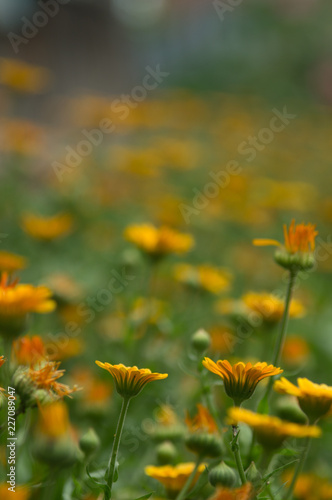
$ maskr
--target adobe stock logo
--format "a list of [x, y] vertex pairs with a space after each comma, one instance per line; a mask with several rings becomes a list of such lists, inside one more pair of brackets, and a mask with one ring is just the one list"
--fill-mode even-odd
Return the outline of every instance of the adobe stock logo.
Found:
[[57, 15], [60, 9], [60, 5], [65, 5], [71, 0], [54, 0], [40, 1], [37, 2], [40, 9], [34, 13], [31, 20], [24, 16], [21, 19], [22, 22], [21, 33], [19, 34], [10, 31], [7, 36], [15, 53], [18, 54], [20, 45], [23, 44], [25, 45], [38, 34], [40, 28], [44, 27], [48, 24], [49, 20]]

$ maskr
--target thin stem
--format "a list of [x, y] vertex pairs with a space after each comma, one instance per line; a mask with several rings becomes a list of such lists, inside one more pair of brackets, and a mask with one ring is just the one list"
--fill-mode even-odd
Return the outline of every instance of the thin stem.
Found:
[[121, 437], [127, 412], [131, 398], [123, 398], [122, 405], [117, 426], [116, 432], [109, 464], [106, 474], [106, 479], [108, 487], [105, 492], [104, 500], [111, 500], [112, 486], [114, 481], [117, 458]]
[[[297, 275], [297, 271], [289, 271], [289, 278], [285, 300], [285, 305], [281, 322], [280, 327], [279, 333], [276, 342], [272, 362], [274, 366], [278, 367], [286, 336], [288, 327], [290, 305]], [[258, 407], [263, 413], [267, 413], [268, 409], [268, 402], [274, 381], [274, 377], [270, 377], [265, 394], [262, 399]]]
[[238, 426], [232, 426], [233, 432], [233, 439], [231, 443], [231, 448], [233, 452], [240, 477], [242, 485], [246, 483], [247, 481], [246, 479], [239, 448], [238, 439], [239, 433], [240, 431]]
[[310, 447], [311, 442], [311, 438], [310, 437], [306, 438], [306, 439], [302, 453], [298, 463], [295, 469], [293, 477], [290, 485], [286, 494], [284, 498], [284, 500], [289, 500], [292, 496], [293, 491], [297, 481], [298, 477], [302, 470], [305, 462], [307, 458]]
[[175, 500], [185, 500], [185, 498], [196, 475], [199, 466], [202, 460], [202, 459], [199, 455], [195, 465], [195, 466], [182, 489], [179, 493]]

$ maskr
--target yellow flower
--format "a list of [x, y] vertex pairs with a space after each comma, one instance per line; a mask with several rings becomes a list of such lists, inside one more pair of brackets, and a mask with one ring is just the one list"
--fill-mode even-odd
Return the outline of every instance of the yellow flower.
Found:
[[51, 295], [51, 291], [47, 288], [43, 286], [35, 286], [28, 284], [17, 284], [17, 282], [8, 283], [8, 278], [7, 273], [3, 273], [0, 283], [0, 328], [3, 334], [9, 333], [18, 334], [22, 331], [28, 313], [36, 312], [37, 313], [48, 313], [54, 310], [56, 306], [55, 302], [50, 299]]
[[193, 237], [188, 234], [178, 232], [166, 226], [163, 226], [159, 229], [150, 224], [143, 224], [139, 225], [133, 225], [126, 228], [124, 235], [126, 239], [140, 248], [140, 249], [153, 256], [160, 257], [172, 253], [185, 253], [191, 249], [194, 243]]
[[254, 493], [254, 489], [251, 483], [247, 483], [239, 488], [234, 489], [224, 488], [218, 488], [213, 496], [209, 497], [209, 500], [252, 500]]
[[174, 277], [180, 282], [195, 287], [200, 288], [214, 294], [218, 294], [228, 289], [230, 284], [230, 275], [227, 271], [207, 265], [193, 266], [189, 264], [182, 263], [174, 266]]
[[188, 412], [186, 417], [185, 422], [191, 432], [197, 432], [195, 431], [203, 432], [214, 433], [218, 431], [218, 429], [215, 421], [208, 409], [201, 404], [197, 404], [197, 413], [192, 419]]
[[209, 358], [205, 357], [202, 363], [209, 371], [218, 375], [223, 379], [225, 391], [228, 396], [231, 397], [236, 405], [240, 405], [245, 400], [251, 397], [258, 383], [265, 378], [277, 375], [283, 372], [283, 370], [267, 364], [266, 362], [259, 362], [253, 365], [250, 363], [244, 364], [243, 362], [239, 362], [232, 366], [230, 364], [227, 360], [220, 360], [216, 363]]
[[19, 60], [0, 58], [0, 82], [16, 91], [32, 93], [40, 93], [47, 87], [50, 81], [50, 72], [45, 68], [31, 65]]
[[289, 437], [301, 438], [312, 437], [318, 438], [321, 434], [321, 431], [319, 427], [315, 426], [301, 425], [279, 419], [278, 417], [260, 414], [238, 407], [233, 407], [228, 409], [228, 423], [231, 425], [236, 425], [239, 421], [248, 425], [255, 431], [258, 441], [265, 447], [275, 449], [280, 447], [285, 439]]
[[301, 270], [310, 269], [314, 264], [314, 258], [313, 254], [315, 247], [315, 238], [318, 233], [315, 229], [316, 226], [312, 224], [295, 224], [295, 220], [292, 221], [288, 229], [286, 225], [284, 225], [284, 244], [281, 244], [279, 241], [271, 239], [254, 239], [253, 244], [257, 246], [264, 246], [271, 245], [279, 247], [279, 249], [275, 254], [275, 259], [279, 264], [288, 269], [295, 270]]
[[0, 251], [0, 272], [6, 271], [9, 274], [14, 273], [14, 272], [25, 268], [27, 263], [27, 260], [23, 257], [14, 254], [9, 252], [4, 251]]
[[152, 373], [150, 369], [140, 369], [136, 366], [132, 367], [127, 367], [122, 364], [114, 365], [107, 363], [103, 363], [96, 360], [96, 364], [110, 373], [114, 379], [117, 392], [123, 397], [128, 398], [134, 397], [138, 395], [147, 383], [157, 380], [168, 378], [168, 374]]
[[[173, 492], [178, 492], [182, 489], [189, 477], [195, 467], [195, 463], [190, 462], [188, 463], [181, 463], [175, 466], [168, 465], [162, 466], [149, 466], [145, 467], [145, 474], [157, 480], [163, 484], [168, 491]], [[193, 479], [192, 486], [196, 483], [200, 475], [205, 469], [205, 465], [201, 464], [198, 468], [197, 473]]]
[[15, 497], [15, 500], [28, 500], [30, 497], [30, 490], [25, 486], [20, 485], [16, 485], [14, 495], [12, 491], [8, 490], [9, 484], [5, 483], [2, 484], [0, 484], [0, 496], [1, 500], [11, 500]]
[[[261, 316], [264, 321], [269, 322], [278, 322], [282, 317], [284, 310], [284, 301], [275, 295], [264, 292], [259, 293], [249, 292], [242, 297], [242, 300], [248, 309], [257, 313]], [[302, 303], [294, 299], [292, 299], [290, 304], [289, 315], [294, 318], [301, 317], [305, 314], [305, 309]]]
[[291, 383], [286, 378], [282, 377], [280, 380], [275, 382], [274, 388], [277, 392], [294, 396], [297, 398], [299, 405], [304, 413], [309, 417], [310, 421], [315, 421], [328, 413], [331, 408], [332, 402], [332, 387], [324, 384], [316, 384], [305, 378], [297, 378], [298, 387]]
[[25, 336], [13, 342], [13, 348], [14, 356], [18, 364], [25, 365], [34, 365], [37, 363], [46, 359], [46, 355], [44, 343], [40, 336]]
[[[332, 483], [330, 483], [328, 479], [321, 477], [311, 473], [305, 473], [298, 476], [294, 489], [294, 498], [297, 500], [330, 500], [332, 497]], [[293, 475], [293, 471], [289, 471], [283, 475], [283, 480], [289, 482], [292, 480]]]
[[67, 406], [61, 401], [56, 401], [56, 402], [42, 406], [39, 406], [40, 411], [39, 414], [39, 421], [38, 430], [43, 434], [48, 437], [52, 439], [57, 439], [64, 436], [68, 433], [70, 428], [68, 412]]
[[50, 217], [42, 217], [31, 214], [26, 214], [23, 218], [22, 222], [24, 231], [34, 238], [46, 241], [50, 241], [61, 237], [67, 234], [71, 230], [73, 225], [73, 221], [71, 216], [67, 214], [58, 214], [54, 216]]

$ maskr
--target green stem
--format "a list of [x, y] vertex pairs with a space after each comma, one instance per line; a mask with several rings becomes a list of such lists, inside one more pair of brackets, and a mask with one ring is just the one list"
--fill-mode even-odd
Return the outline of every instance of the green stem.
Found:
[[299, 475], [302, 471], [305, 462], [307, 458], [310, 447], [311, 442], [311, 438], [310, 437], [306, 438], [306, 439], [302, 453], [298, 463], [295, 469], [293, 477], [290, 485], [286, 494], [284, 498], [284, 500], [289, 500], [292, 496], [293, 491], [297, 481]]
[[195, 465], [195, 466], [182, 489], [179, 493], [175, 500], [185, 500], [185, 498], [196, 475], [199, 466], [202, 460], [202, 459], [199, 455]]
[[117, 458], [120, 442], [125, 420], [130, 401], [131, 397], [127, 398], [123, 398], [122, 405], [117, 426], [116, 432], [109, 464], [106, 474], [106, 479], [108, 488], [105, 492], [104, 500], [111, 500], [112, 486], [114, 481]]
[[240, 477], [242, 485], [246, 483], [247, 481], [246, 479], [239, 448], [238, 440], [239, 432], [239, 427], [237, 426], [232, 426], [233, 432], [233, 439], [231, 443], [231, 448], [233, 452]]
[[[289, 271], [289, 278], [285, 300], [285, 305], [281, 322], [279, 333], [276, 342], [272, 362], [273, 366], [278, 367], [286, 336], [288, 327], [290, 305], [297, 275], [297, 271]], [[260, 403], [258, 408], [260, 412], [267, 413], [268, 411], [268, 403], [274, 380], [274, 377], [270, 377], [269, 380], [266, 391]]]

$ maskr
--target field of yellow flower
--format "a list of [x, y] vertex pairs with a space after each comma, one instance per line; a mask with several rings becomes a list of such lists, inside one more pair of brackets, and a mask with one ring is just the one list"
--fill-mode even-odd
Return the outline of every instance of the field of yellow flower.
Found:
[[[1, 120], [0, 223], [0, 500], [332, 500], [332, 398], [331, 275], [332, 271], [331, 120], [331, 111], [319, 105], [272, 104], [259, 96], [214, 92], [197, 92], [183, 88], [163, 88], [119, 114], [113, 105], [117, 96], [82, 95], [70, 98], [58, 96], [56, 107], [46, 106], [41, 96], [53, 79], [48, 70], [15, 60], [0, 59], [0, 101], [7, 104]], [[19, 111], [25, 105], [42, 109], [44, 118], [32, 120]]]

